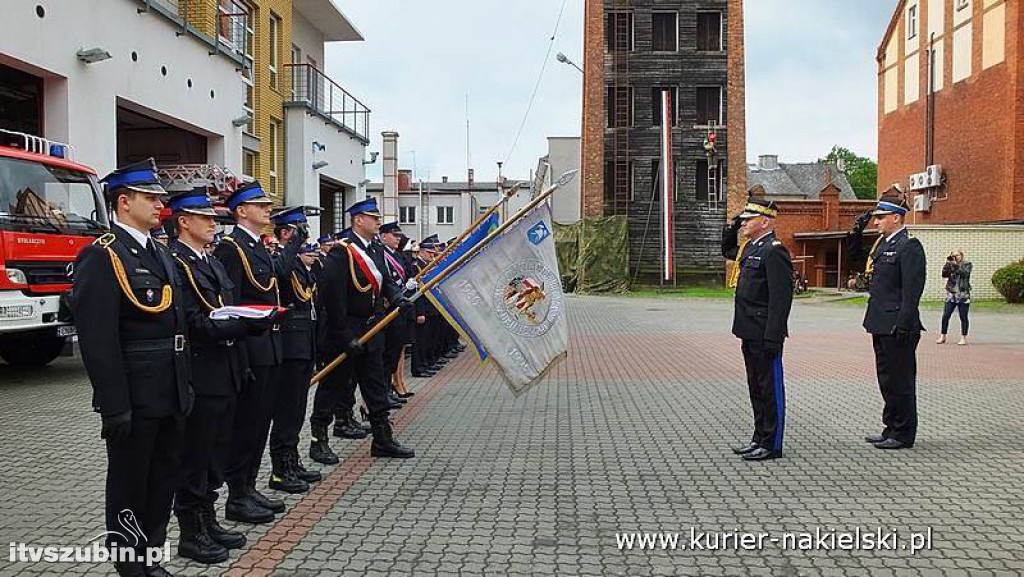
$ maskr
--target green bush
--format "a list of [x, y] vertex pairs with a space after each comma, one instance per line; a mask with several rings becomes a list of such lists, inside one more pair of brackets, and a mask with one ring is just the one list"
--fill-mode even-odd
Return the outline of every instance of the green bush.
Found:
[[1021, 261], [1007, 265], [997, 270], [992, 277], [992, 284], [1003, 297], [1005, 297], [1008, 303], [1017, 303], [1024, 302], [1024, 258]]

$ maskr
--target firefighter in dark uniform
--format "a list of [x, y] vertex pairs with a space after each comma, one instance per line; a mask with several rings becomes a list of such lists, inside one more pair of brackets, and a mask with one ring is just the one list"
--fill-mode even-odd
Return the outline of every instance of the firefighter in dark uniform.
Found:
[[741, 214], [735, 217], [723, 234], [722, 250], [725, 258], [736, 261], [740, 271], [736, 289], [733, 334], [741, 339], [749, 391], [754, 417], [754, 432], [749, 443], [734, 448], [733, 452], [750, 461], [774, 459], [782, 456], [785, 416], [785, 394], [782, 358], [784, 340], [788, 335], [788, 322], [793, 296], [793, 268], [789, 251], [773, 232], [778, 211], [774, 202], [751, 197]]
[[[265, 496], [256, 489], [256, 482], [272, 419], [274, 394], [281, 379], [280, 367], [284, 359], [280, 325], [275, 322], [266, 333], [246, 336], [245, 345], [249, 364], [246, 383], [239, 395], [233, 429], [231, 457], [226, 466], [225, 475], [229, 490], [225, 513], [227, 519], [247, 523], [268, 523], [274, 521], [274, 514], [284, 512], [284, 501]], [[216, 246], [215, 255], [223, 264], [233, 285], [233, 298], [238, 305], [280, 306], [280, 287], [274, 260], [260, 238], [260, 231], [270, 223], [271, 201], [257, 181], [242, 185], [232, 193], [227, 202], [237, 221], [237, 226]]]
[[[93, 407], [102, 417], [101, 437], [106, 441], [107, 459], [105, 514], [109, 545], [136, 551], [137, 562], [118, 561], [114, 564], [119, 575], [169, 575], [158, 565], [144, 567], [145, 549], [163, 547], [178, 475], [186, 416], [194, 403], [189, 378], [186, 318], [181, 285], [170, 252], [147, 233], [159, 223], [165, 192], [159, 184], [152, 159], [119, 169], [104, 178], [107, 201], [114, 216], [112, 230], [81, 251], [74, 266], [73, 291], [70, 306], [78, 332], [83, 361], [93, 388]], [[137, 538], [126, 542], [125, 525], [138, 532]]]
[[[424, 297], [416, 301], [415, 332], [415, 342], [413, 346], [412, 375], [419, 378], [428, 378], [434, 376], [440, 367], [436, 358], [437, 329], [441, 320], [440, 314], [430, 301]], [[417, 276], [427, 269], [430, 263], [437, 255], [439, 244], [437, 235], [431, 235], [421, 241], [415, 263]]]
[[[408, 393], [399, 370], [412, 325], [408, 320], [415, 312], [410, 310], [402, 313], [386, 328], [385, 347], [385, 366], [389, 383], [389, 393], [393, 406], [404, 404], [408, 395], [401, 397], [401, 393]], [[394, 283], [401, 287], [407, 293], [417, 287], [415, 279], [410, 276], [410, 272], [399, 250], [403, 236], [398, 221], [384, 224], [380, 227], [379, 236], [386, 271]]]
[[884, 403], [882, 420], [885, 427], [881, 434], [868, 436], [864, 439], [879, 449], [900, 449], [914, 447], [918, 422], [916, 400], [916, 351], [923, 328], [920, 318], [919, 305], [926, 279], [926, 257], [920, 241], [909, 236], [905, 226], [905, 217], [910, 208], [900, 195], [883, 195], [873, 213], [875, 225], [881, 236], [869, 256], [868, 267], [871, 280], [868, 305], [863, 323], [864, 328], [871, 334], [875, 353], [877, 378]]
[[229, 454], [236, 399], [246, 379], [247, 361], [241, 339], [249, 332], [261, 333], [269, 329], [268, 321], [235, 319], [213, 320], [208, 315], [219, 307], [233, 304], [232, 285], [222, 264], [203, 249], [212, 242], [216, 229], [215, 219], [217, 215], [204, 187], [173, 196], [168, 202], [172, 211], [171, 224], [177, 235], [169, 246], [185, 288], [183, 294], [190, 339], [192, 383], [196, 396], [194, 406], [186, 422], [181, 479], [175, 498], [175, 511], [180, 529], [178, 554], [204, 564], [220, 563], [228, 558], [228, 549], [242, 548], [247, 541], [242, 534], [226, 530], [217, 523], [214, 507], [217, 497], [216, 489], [223, 485], [224, 463]]
[[[286, 261], [284, 256], [279, 262], [280, 269], [282, 306], [289, 307], [281, 323], [284, 358], [281, 381], [275, 393], [273, 426], [270, 436], [270, 454], [272, 462], [272, 472], [269, 482], [270, 488], [291, 493], [308, 492], [309, 483], [321, 480], [320, 472], [307, 470], [301, 462], [298, 453], [299, 434], [305, 420], [310, 380], [313, 374], [315, 354], [315, 304], [317, 289], [316, 281], [311, 269], [316, 259], [316, 245], [304, 245], [299, 247], [297, 255]], [[281, 211], [273, 217], [276, 238], [287, 247], [293, 236], [309, 228], [302, 206]]]
[[384, 335], [380, 332], [363, 345], [358, 339], [385, 316], [388, 306], [398, 306], [406, 310], [412, 306], [412, 302], [402, 296], [402, 289], [383, 274], [385, 263], [378, 244], [372, 242], [380, 227], [380, 215], [375, 198], [370, 198], [352, 205], [348, 210], [352, 220], [352, 229], [348, 237], [328, 254], [324, 267], [324, 332], [322, 340], [327, 346], [323, 359], [333, 359], [342, 352], [347, 353], [347, 359], [318, 384], [311, 417], [312, 441], [309, 457], [320, 463], [337, 463], [338, 459], [328, 445], [327, 427], [333, 419], [335, 409], [355, 379], [368, 410], [372, 436], [371, 455], [379, 457], [410, 458], [415, 452], [395, 441], [388, 418], [390, 405], [383, 357]]

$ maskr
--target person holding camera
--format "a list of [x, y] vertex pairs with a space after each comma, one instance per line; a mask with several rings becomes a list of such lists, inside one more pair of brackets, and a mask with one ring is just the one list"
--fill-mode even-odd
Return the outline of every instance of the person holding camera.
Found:
[[972, 265], [969, 261], [965, 261], [963, 251], [958, 248], [948, 256], [942, 270], [942, 277], [947, 279], [945, 303], [941, 324], [941, 335], [935, 343], [940, 344], [946, 344], [950, 318], [954, 310], [958, 311], [961, 324], [961, 337], [957, 344], [963, 346], [967, 345], [967, 338], [969, 327], [968, 315], [971, 299], [971, 287], [970, 280]]

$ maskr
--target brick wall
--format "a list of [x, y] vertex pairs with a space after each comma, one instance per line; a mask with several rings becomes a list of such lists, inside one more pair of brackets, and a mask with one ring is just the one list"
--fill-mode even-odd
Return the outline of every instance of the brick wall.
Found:
[[991, 278], [995, 271], [1005, 265], [1024, 258], [1024, 226], [1016, 225], [948, 225], [944, 226], [926, 225], [910, 225], [909, 229], [911, 235], [921, 241], [927, 257], [927, 282], [924, 295], [926, 299], [944, 299], [945, 280], [941, 276], [941, 270], [947, 256], [955, 249], [962, 249], [966, 258], [973, 266], [971, 281], [973, 298], [986, 299], [997, 299], [1001, 297], [992, 285]]
[[583, 218], [603, 217], [604, 163], [604, 133], [606, 124], [604, 102], [605, 93], [604, 72], [604, 0], [586, 0], [584, 20], [584, 78], [581, 151], [581, 214]]
[[[972, 76], [954, 84], [952, 80], [952, 39], [953, 31], [952, 4], [948, 2], [944, 34], [936, 43], [944, 42], [943, 83], [935, 98], [934, 163], [942, 165], [947, 178], [947, 198], [934, 203], [930, 212], [917, 213], [917, 223], [971, 223], [1024, 218], [1024, 87], [1018, 46], [1024, 24], [1019, 0], [1005, 3], [1007, 43], [1004, 62], [982, 70], [980, 29], [986, 2], [973, 2], [974, 37], [972, 55]], [[878, 188], [883, 191], [896, 181], [907, 187], [910, 174], [923, 171], [926, 161], [926, 97], [928, 82], [926, 59], [921, 50], [920, 99], [904, 106], [904, 68], [900, 64], [897, 84], [898, 108], [886, 115], [884, 107], [884, 61], [880, 59], [878, 76], [879, 156]], [[898, 54], [904, 53], [904, 35], [901, 23], [892, 29], [898, 37]], [[928, 10], [921, 10], [920, 30], [928, 30]]]

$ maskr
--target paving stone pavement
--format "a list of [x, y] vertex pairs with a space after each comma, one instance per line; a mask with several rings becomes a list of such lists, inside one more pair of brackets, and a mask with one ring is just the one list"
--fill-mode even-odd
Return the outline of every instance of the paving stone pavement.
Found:
[[[165, 566], [182, 575], [909, 575], [1024, 575], [1024, 332], [1022, 315], [972, 311], [973, 346], [935, 346], [935, 330], [925, 334], [919, 353], [920, 431], [915, 449], [888, 453], [866, 445], [860, 437], [879, 430], [881, 403], [875, 382], [870, 341], [860, 328], [861, 308], [847, 305], [795, 305], [785, 357], [788, 400], [785, 460], [747, 464], [730, 453], [728, 446], [749, 437], [751, 419], [738, 341], [730, 335], [731, 305], [728, 301], [570, 297], [571, 353], [543, 383], [514, 400], [493, 369], [464, 354], [434, 378], [413, 380], [418, 396], [395, 416], [399, 437], [418, 451], [415, 460], [372, 460], [366, 442], [332, 440], [344, 459], [309, 495], [284, 497], [290, 510], [272, 526], [244, 527], [251, 544], [221, 565], [206, 567], [175, 558]], [[79, 362], [66, 358], [43, 370], [27, 372], [0, 365], [0, 459], [3, 466], [0, 543], [81, 545], [101, 531], [104, 463], [97, 416], [89, 412], [90, 387]], [[930, 551], [796, 550], [768, 542], [758, 550], [692, 550], [689, 532], [764, 531], [772, 535], [858, 528], [933, 533]], [[111, 574], [110, 565], [12, 562], [5, 554], [0, 557], [0, 575]], [[619, 550], [616, 533], [679, 532], [677, 550]], [[926, 326], [938, 325], [938, 311], [926, 311]], [[177, 526], [172, 520], [170, 542], [177, 543]]]

